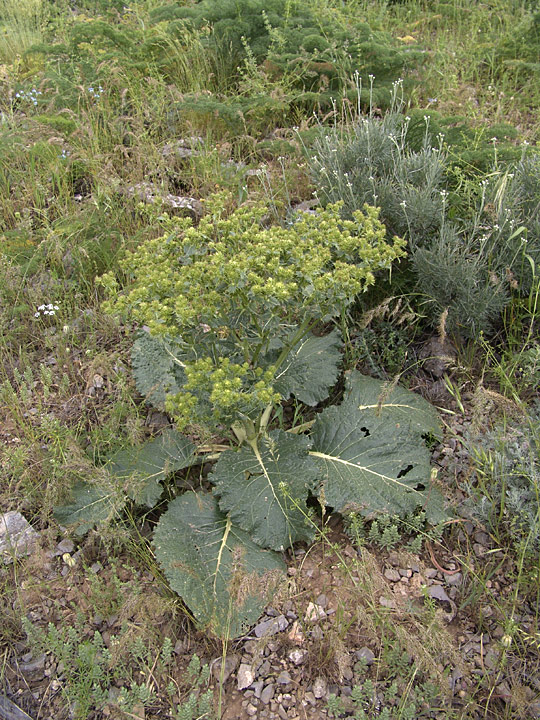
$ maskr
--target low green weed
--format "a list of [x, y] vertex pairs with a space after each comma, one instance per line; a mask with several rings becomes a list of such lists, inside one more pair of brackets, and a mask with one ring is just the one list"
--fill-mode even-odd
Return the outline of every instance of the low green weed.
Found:
[[[107, 707], [115, 707], [128, 714], [137, 713], [143, 708], [155, 705], [158, 700], [157, 690], [169, 696], [171, 716], [178, 720], [210, 719], [214, 717], [214, 703], [213, 692], [208, 687], [210, 673], [208, 665], [202, 665], [198, 656], [194, 654], [186, 670], [185, 682], [177, 683], [169, 674], [172, 657], [172, 644], [169, 638], [164, 638], [160, 647], [154, 654], [140, 634], [134, 636], [126, 625], [106, 643], [101, 633], [97, 630], [89, 637], [83, 624], [60, 629], [50, 622], [46, 629], [31, 624], [27, 618], [22, 618], [22, 624], [32, 650], [51, 654], [62, 667], [62, 682], [53, 679], [65, 696], [75, 720], [85, 720], [93, 712], [100, 712]], [[161, 679], [162, 687], [156, 687], [155, 672]], [[163, 684], [170, 677], [168, 685]], [[173, 697], [180, 698], [174, 703]]]

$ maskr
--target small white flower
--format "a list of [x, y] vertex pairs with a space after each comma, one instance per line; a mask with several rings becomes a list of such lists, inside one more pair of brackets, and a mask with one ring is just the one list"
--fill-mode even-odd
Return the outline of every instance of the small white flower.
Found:
[[34, 317], [39, 318], [40, 316], [40, 312], [35, 312], [34, 315]]
[[37, 309], [39, 310], [37, 311], [42, 311], [46, 309], [46, 306], [44, 305], [40, 305]]

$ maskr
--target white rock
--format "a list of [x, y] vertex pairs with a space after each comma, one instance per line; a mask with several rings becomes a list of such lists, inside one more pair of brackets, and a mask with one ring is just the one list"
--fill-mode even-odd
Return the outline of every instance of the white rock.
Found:
[[315, 622], [322, 619], [326, 617], [326, 613], [324, 608], [311, 602], [307, 606], [305, 616], [305, 621], [310, 622]]
[[39, 535], [19, 512], [13, 511], [8, 512], [0, 515], [0, 554], [5, 565], [12, 562], [14, 558], [29, 555], [32, 551]]
[[237, 678], [237, 684], [238, 690], [243, 690], [247, 688], [254, 682], [255, 678], [255, 674], [252, 669], [250, 665], [242, 663], [238, 669]]
[[327, 693], [327, 684], [326, 680], [322, 677], [318, 676], [315, 680], [313, 684], [312, 691], [315, 698], [319, 699], [325, 697]]
[[289, 653], [289, 659], [297, 666], [301, 664], [305, 659], [307, 655], [307, 650], [299, 649], [295, 649]]

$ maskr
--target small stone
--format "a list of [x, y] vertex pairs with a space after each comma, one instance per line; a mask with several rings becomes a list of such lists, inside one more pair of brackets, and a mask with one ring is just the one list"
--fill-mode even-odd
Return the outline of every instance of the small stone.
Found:
[[45, 666], [46, 656], [43, 654], [37, 658], [27, 663], [22, 663], [18, 666], [22, 673], [35, 673], [44, 670]]
[[507, 702], [511, 700], [512, 696], [512, 692], [507, 682], [504, 681], [496, 687], [496, 691], [498, 695], [502, 699]]
[[499, 652], [494, 648], [490, 648], [486, 654], [484, 658], [484, 664], [486, 668], [493, 671], [497, 669], [499, 662]]
[[287, 712], [284, 707], [280, 704], [277, 709], [278, 714], [281, 719], [282, 717], [282, 720], [289, 720], [289, 718], [287, 714]]
[[365, 661], [368, 666], [372, 665], [375, 659], [375, 656], [371, 649], [367, 647], [362, 647], [354, 653], [357, 659]]
[[260, 697], [261, 702], [266, 705], [271, 701], [275, 694], [275, 686], [272, 684], [268, 684], [263, 690]]
[[324, 609], [326, 608], [328, 604], [328, 600], [326, 594], [320, 594], [316, 599], [316, 604], [320, 606], [320, 607]]
[[463, 579], [462, 573], [459, 572], [452, 575], [448, 576], [447, 581], [448, 584], [453, 586], [457, 586], [461, 584]]
[[255, 678], [255, 675], [250, 665], [245, 664], [241, 664], [238, 670], [237, 677], [237, 684], [238, 690], [243, 690], [249, 687], [253, 682]]
[[490, 539], [488, 534], [482, 531], [479, 531], [475, 532], [474, 537], [475, 541], [480, 544], [487, 547], [490, 543]]
[[269, 661], [265, 660], [261, 665], [259, 668], [258, 673], [259, 677], [265, 678], [266, 677], [270, 674], [271, 670], [271, 665]]
[[396, 570], [392, 568], [387, 568], [384, 572], [384, 576], [389, 580], [392, 582], [398, 582], [402, 578], [401, 577], [400, 573]]
[[315, 680], [313, 684], [312, 691], [315, 698], [320, 699], [326, 696], [328, 689], [327, 681], [321, 676], [318, 676]]
[[379, 602], [381, 606], [389, 609], [394, 609], [396, 608], [396, 604], [394, 600], [393, 599], [389, 599], [383, 596], [379, 597]]
[[223, 661], [221, 657], [217, 658], [212, 664], [212, 673], [215, 679], [220, 682], [222, 676], [225, 684], [238, 665], [239, 659], [238, 655], [230, 655], [225, 658], [225, 663], [222, 671], [222, 663]]
[[438, 571], [434, 568], [427, 568], [425, 572], [425, 574], [426, 578], [431, 579], [436, 577]]
[[249, 716], [254, 716], [258, 713], [258, 708], [254, 705], [250, 703], [246, 706], [246, 711]]
[[292, 663], [297, 666], [303, 663], [307, 655], [307, 650], [297, 649], [291, 651], [288, 656]]
[[284, 615], [280, 615], [262, 622], [255, 626], [254, 631], [255, 636], [259, 638], [273, 635], [285, 630], [288, 626], [289, 622]]
[[28, 522], [21, 513], [14, 511], [10, 511], [0, 515], [0, 556], [2, 557], [4, 564], [9, 564], [16, 558], [28, 555], [32, 552], [39, 536], [37, 532]]
[[289, 672], [287, 670], [283, 670], [279, 675], [276, 680], [278, 684], [286, 685], [292, 682], [292, 679]]
[[481, 557], [485, 555], [487, 551], [486, 549], [487, 548], [482, 545], [478, 543], [473, 543], [473, 550], [477, 557]]
[[59, 542], [56, 547], [53, 553], [53, 556], [59, 556], [65, 553], [72, 553], [75, 547], [74, 543], [71, 539], [67, 538]]
[[307, 606], [306, 611], [304, 618], [306, 622], [316, 622], [326, 617], [326, 613], [323, 607], [314, 603], [310, 602]]
[[260, 679], [262, 680], [259, 680], [253, 684], [253, 693], [255, 698], [260, 698], [264, 685], [264, 680]]
[[308, 703], [309, 704], [313, 706], [316, 705], [317, 700], [316, 699], [313, 693], [310, 691], [311, 692], [306, 692], [304, 695], [304, 704]]
[[438, 600], [442, 602], [450, 602], [450, 599], [444, 589], [441, 585], [431, 585], [428, 589], [428, 595], [432, 598]]
[[310, 634], [311, 639], [315, 640], [316, 641], [320, 641], [324, 638], [324, 633], [321, 627], [317, 625], [315, 625], [311, 631]]

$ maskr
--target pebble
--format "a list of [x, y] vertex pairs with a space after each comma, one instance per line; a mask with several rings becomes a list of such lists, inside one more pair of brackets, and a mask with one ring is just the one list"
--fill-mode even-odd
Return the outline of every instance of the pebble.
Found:
[[326, 617], [326, 612], [323, 607], [314, 603], [310, 602], [307, 606], [306, 611], [304, 618], [306, 622], [315, 622], [322, 619]]
[[399, 582], [401, 578], [400, 572], [399, 571], [392, 568], [388, 568], [384, 571], [384, 575], [389, 581], [394, 582]]
[[288, 656], [291, 661], [297, 666], [303, 663], [308, 653], [307, 650], [300, 649], [296, 649], [291, 651]]
[[327, 681], [321, 676], [318, 676], [315, 680], [313, 684], [312, 691], [315, 698], [320, 699], [326, 696], [328, 689]]
[[275, 694], [275, 684], [268, 684], [263, 690], [260, 697], [261, 702], [266, 705], [271, 701]]
[[463, 579], [462, 573], [459, 572], [453, 575], [449, 575], [447, 579], [447, 583], [450, 585], [457, 586], [461, 584]]
[[258, 639], [259, 638], [273, 635], [285, 630], [288, 626], [289, 622], [284, 615], [279, 615], [276, 617], [272, 617], [267, 620], [262, 622], [255, 626], [254, 633]]
[[16, 558], [31, 554], [33, 550], [39, 535], [35, 529], [31, 526], [21, 513], [14, 511], [10, 511], [0, 515], [0, 556], [2, 557], [4, 564], [10, 564]]
[[239, 659], [237, 655], [230, 655], [225, 658], [224, 668], [222, 672], [222, 657], [218, 658], [211, 665], [213, 675], [219, 683], [223, 671], [223, 682], [225, 684], [238, 665]]
[[283, 670], [278, 676], [276, 680], [278, 684], [286, 685], [292, 682], [292, 679], [289, 672], [287, 670]]
[[237, 684], [238, 690], [243, 690], [250, 686], [253, 682], [255, 678], [255, 675], [250, 665], [245, 664], [241, 664], [238, 670], [237, 677]]
[[440, 585], [431, 585], [428, 589], [428, 595], [433, 598], [442, 602], [450, 602], [450, 599], [443, 587]]
[[372, 665], [375, 659], [375, 656], [371, 649], [367, 647], [363, 647], [353, 653], [358, 660], [364, 660], [368, 666]]
[[71, 539], [67, 538], [59, 542], [53, 552], [53, 556], [59, 556], [65, 553], [72, 553], [75, 547], [74, 543]]
[[29, 662], [19, 664], [19, 669], [24, 673], [32, 673], [44, 670], [45, 666], [46, 656], [43, 654], [37, 658]]

